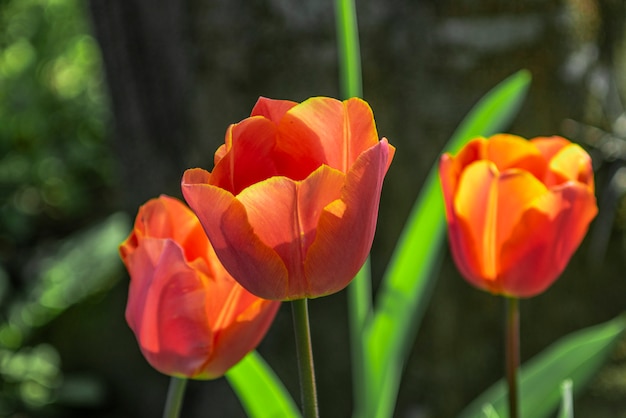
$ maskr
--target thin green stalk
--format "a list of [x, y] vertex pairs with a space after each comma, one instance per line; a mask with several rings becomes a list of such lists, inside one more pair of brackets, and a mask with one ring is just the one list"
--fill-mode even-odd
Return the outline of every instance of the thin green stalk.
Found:
[[358, 97], [362, 97], [362, 87], [361, 62], [357, 20], [355, 6], [353, 0], [335, 0], [335, 6], [339, 65], [342, 94], [343, 98]]
[[348, 303], [348, 309], [352, 371], [352, 379], [355, 410], [354, 417], [360, 417], [364, 416], [365, 412], [367, 396], [365, 361], [365, 346], [364, 331], [367, 321], [371, 319], [372, 311], [372, 296], [370, 270], [370, 261], [368, 259], [347, 289]]
[[299, 370], [302, 404], [303, 414], [305, 418], [317, 418], [319, 417], [313, 357], [310, 331], [307, 299], [292, 300], [292, 311], [296, 344], [297, 357]]
[[[372, 295], [369, 258], [348, 287], [348, 308], [350, 327], [352, 374], [353, 393], [356, 417], [364, 416], [367, 408], [367, 375], [364, 350], [365, 350], [364, 328], [372, 312]], [[354, 97], [362, 97], [362, 78], [359, 39], [356, 11], [354, 0], [335, 0], [336, 25], [341, 94], [343, 99]]]
[[165, 407], [163, 415], [163, 418], [178, 418], [179, 416], [183, 401], [187, 380], [186, 378], [181, 378], [172, 376], [170, 380]]
[[508, 390], [509, 418], [518, 418], [520, 414], [518, 398], [518, 373], [520, 361], [519, 346], [519, 299], [510, 297], [512, 298], [507, 298], [506, 342], [506, 367]]

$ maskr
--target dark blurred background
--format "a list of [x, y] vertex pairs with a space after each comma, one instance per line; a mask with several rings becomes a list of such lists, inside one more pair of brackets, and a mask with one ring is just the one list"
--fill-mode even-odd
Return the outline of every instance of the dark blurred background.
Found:
[[[128, 279], [117, 254], [117, 246], [129, 231], [139, 204], [162, 193], [180, 197], [179, 183], [183, 170], [196, 165], [212, 170], [213, 153], [222, 141], [227, 126], [246, 117], [259, 95], [300, 101], [314, 95], [340, 96], [332, 1], [257, 0], [0, 0], [0, 417], [155, 417], [161, 415], [168, 379], [148, 367], [123, 319]], [[560, 280], [544, 295], [522, 302], [522, 357], [526, 360], [566, 333], [613, 318], [624, 310], [626, 291], [624, 245], [626, 173], [626, 117], [622, 103], [626, 95], [626, 7], [623, 0], [534, 0], [505, 2], [498, 0], [357, 0], [363, 63], [364, 97], [373, 107], [379, 131], [399, 149], [385, 182], [372, 260], [376, 286], [425, 175], [454, 129], [477, 100], [499, 81], [525, 67], [534, 76], [527, 100], [510, 131], [527, 137], [560, 134], [583, 144], [594, 157], [600, 213], [585, 242]], [[468, 286], [447, 257], [406, 369], [395, 416], [414, 418], [450, 417], [502, 375], [503, 301]], [[351, 412], [350, 370], [345, 292], [309, 302], [322, 417], [348, 417]], [[575, 403], [577, 416], [626, 417], [626, 347], [624, 343]], [[284, 304], [260, 351], [298, 400], [298, 389], [290, 309]], [[189, 384], [183, 416], [245, 416], [225, 379]]]

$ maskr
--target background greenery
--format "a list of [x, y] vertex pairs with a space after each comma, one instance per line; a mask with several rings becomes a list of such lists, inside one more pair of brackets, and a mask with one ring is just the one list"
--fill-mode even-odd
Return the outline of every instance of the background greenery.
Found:
[[[339, 96], [332, 3], [309, 0], [297, 8], [284, 1], [179, 2], [46, 0], [0, 0], [0, 412], [0, 416], [65, 417], [152, 417], [160, 414], [168, 380], [146, 365], [123, 318], [127, 280], [117, 256], [117, 245], [128, 232], [138, 204], [164, 191], [179, 196], [178, 186], [183, 169], [197, 164], [207, 168], [228, 124], [244, 118], [259, 95], [300, 100], [313, 95]], [[386, 181], [372, 261], [375, 287], [425, 175], [444, 144], [470, 107], [492, 86], [520, 68], [528, 68], [534, 77], [529, 96], [511, 131], [525, 136], [564, 134], [587, 145], [595, 160], [601, 213], [583, 247], [562, 278], [546, 294], [522, 303], [522, 358], [528, 358], [570, 331], [611, 319], [624, 309], [624, 247], [622, 239], [626, 216], [624, 170], [626, 130], [621, 98], [626, 97], [626, 42], [624, 5], [616, 0], [581, 0], [530, 2], [508, 5], [490, 1], [357, 1], [362, 46], [364, 95], [375, 111], [379, 132], [399, 149]], [[467, 286], [447, 258], [402, 382], [397, 411], [399, 417], [452, 417], [501, 375], [502, 301]], [[350, 374], [345, 292], [310, 303], [322, 417], [350, 416]], [[574, 405], [579, 416], [619, 416], [626, 407], [626, 349], [624, 344]], [[290, 313], [285, 305], [260, 350], [296, 398], [298, 393]], [[184, 416], [243, 416], [242, 410], [224, 379], [212, 382], [191, 382]]]

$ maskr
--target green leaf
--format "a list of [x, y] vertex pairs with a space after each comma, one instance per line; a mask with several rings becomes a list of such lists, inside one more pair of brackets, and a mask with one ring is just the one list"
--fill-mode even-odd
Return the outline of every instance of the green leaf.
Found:
[[282, 418], [301, 417], [299, 410], [289, 393], [273, 371], [256, 351], [253, 351], [227, 372], [226, 377], [229, 383], [237, 395], [248, 416], [252, 418]]
[[469, 139], [479, 136], [490, 136], [499, 132], [511, 123], [518, 112], [525, 98], [531, 79], [530, 71], [520, 70], [499, 84], [478, 102], [461, 123], [446, 146], [446, 152], [456, 153]]
[[573, 407], [573, 383], [571, 379], [567, 379], [561, 383], [561, 406], [559, 411], [558, 418], [574, 418]]
[[483, 415], [480, 417], [485, 418], [500, 418], [500, 416], [491, 404], [487, 404], [483, 406], [482, 411]]
[[[520, 402], [522, 415], [535, 418], [547, 417], [556, 410], [561, 400], [561, 385], [564, 380], [571, 379], [577, 392], [581, 390], [589, 380], [603, 364], [626, 329], [626, 317], [620, 316], [611, 321], [573, 333], [561, 339], [525, 364], [521, 369], [520, 378]], [[469, 418], [482, 417], [482, 409], [484, 404], [491, 404], [498, 413], [503, 416], [507, 415], [506, 383], [503, 379], [490, 388], [476, 399], [460, 414], [459, 418]]]
[[[429, 174], [404, 228], [382, 282], [380, 295], [372, 319], [364, 331], [364, 360], [367, 407], [357, 405], [356, 412], [365, 416], [390, 417], [393, 412], [402, 370], [429, 298], [440, 263], [445, 233], [445, 220], [443, 202], [438, 177], [438, 166], [436, 162]], [[444, 150], [456, 153], [471, 137], [491, 135], [506, 127], [516, 114], [522, 102], [530, 82], [530, 74], [526, 71], [520, 71], [502, 82], [480, 100], [460, 125]]]

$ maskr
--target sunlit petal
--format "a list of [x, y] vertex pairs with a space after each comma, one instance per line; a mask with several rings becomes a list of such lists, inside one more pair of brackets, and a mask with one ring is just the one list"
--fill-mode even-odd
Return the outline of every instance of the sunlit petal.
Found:
[[266, 289], [263, 297], [270, 299], [278, 299], [277, 295], [284, 295], [287, 289], [287, 269], [278, 254], [267, 244], [261, 241], [249, 222], [245, 207], [229, 192], [218, 187], [204, 183], [195, 183], [207, 178], [202, 177], [202, 170], [196, 169], [186, 171], [183, 177], [182, 190], [187, 202], [197, 215], [205, 230], [221, 262], [230, 273], [237, 278], [239, 283], [254, 294], [260, 296], [258, 288]]
[[500, 175], [498, 182], [496, 240], [496, 251], [499, 251], [504, 242], [508, 240], [513, 230], [518, 224], [523, 214], [531, 203], [541, 196], [549, 192], [545, 185], [527, 171], [519, 170], [509, 170]]
[[344, 288], [357, 273], [369, 253], [376, 225], [376, 216], [383, 180], [393, 154], [394, 150], [384, 139], [362, 154], [348, 173], [345, 187], [342, 192], [340, 200], [335, 201], [325, 208], [319, 220], [317, 235], [307, 254], [305, 271], [309, 281], [312, 294], [319, 296], [336, 292]]
[[544, 291], [560, 275], [587, 232], [589, 222], [595, 217], [597, 210], [595, 198], [584, 185], [571, 182], [565, 186], [539, 197], [524, 214], [508, 241], [504, 244], [501, 256], [502, 262], [502, 277], [506, 278], [505, 293], [524, 297], [533, 296]]
[[289, 290], [292, 285], [288, 270], [278, 253], [260, 239], [248, 221], [246, 209], [238, 200], [234, 200], [228, 209], [220, 219], [220, 228], [222, 232], [224, 246], [215, 246], [215, 250], [225, 267], [242, 286], [252, 293], [266, 299], [285, 300]]
[[463, 220], [470, 236], [465, 239], [466, 245], [475, 245], [478, 257], [477, 264], [480, 268], [480, 275], [487, 280], [495, 280], [497, 272], [496, 246], [497, 242], [496, 235], [498, 204], [498, 187], [499, 173], [496, 167], [491, 161], [481, 160], [468, 165], [463, 172], [459, 180], [457, 193], [453, 203], [453, 209], [457, 217]]
[[262, 116], [270, 120], [276, 124], [278, 124], [286, 112], [297, 104], [295, 101], [270, 99], [265, 97], [260, 97], [257, 101], [251, 112], [251, 117], [258, 116]]
[[235, 195], [250, 185], [270, 177], [278, 172], [272, 159], [275, 145], [276, 125], [269, 120], [262, 117], [254, 117], [246, 119], [240, 123], [231, 127], [232, 143], [216, 165], [211, 175], [211, 184], [229, 191]]
[[[135, 333], [142, 352], [151, 365], [161, 372], [172, 375], [193, 376], [202, 365], [212, 349], [212, 339], [204, 309], [205, 290], [202, 281], [197, 272], [187, 266], [181, 248], [172, 241], [146, 239], [138, 250], [133, 254], [129, 272], [132, 278], [129, 290], [129, 301], [126, 312], [127, 321]], [[199, 334], [205, 337], [198, 338]]]
[[573, 144], [566, 139], [562, 137], [556, 136], [551, 136], [549, 137], [537, 137], [529, 140], [540, 152], [543, 156], [546, 161], [550, 161], [560, 150], [567, 146]]
[[[210, 378], [221, 376], [234, 365], [246, 354], [254, 349], [260, 342], [263, 336], [258, 329], [267, 329], [273, 320], [280, 305], [276, 302], [252, 297], [254, 299], [238, 305], [246, 308], [224, 324], [226, 325], [219, 329], [220, 343], [215, 346], [213, 352], [213, 358], [208, 359], [207, 364], [203, 368], [204, 374], [201, 378]], [[239, 299], [251, 299], [251, 296], [245, 289], [239, 288]]]
[[300, 103], [259, 98], [250, 117], [228, 128], [224, 143], [215, 154], [216, 165], [212, 173], [186, 172], [182, 184], [184, 196], [198, 216], [214, 246], [216, 254], [227, 270], [247, 290], [260, 297], [279, 300], [321, 296], [341, 290], [354, 276], [365, 260], [373, 239], [382, 182], [396, 150], [384, 138], [379, 141], [371, 109], [367, 103], [357, 98], [343, 101], [325, 97], [315, 97]]
[[359, 99], [353, 99], [343, 102], [333, 99], [321, 97], [309, 99], [288, 111], [283, 118], [279, 126], [279, 143], [278, 147], [284, 154], [292, 156], [294, 160], [306, 165], [302, 172], [292, 175], [285, 173], [296, 180], [302, 178], [305, 171], [311, 172], [321, 164], [326, 164], [341, 171], [346, 172], [360, 154], [378, 142], [378, 138], [371, 109], [365, 102]]
[[465, 279], [479, 288], [495, 293], [518, 297], [531, 297], [547, 289], [563, 270], [586, 233], [589, 224], [598, 211], [593, 193], [593, 173], [589, 156], [579, 147], [560, 137], [540, 137], [529, 141], [513, 135], [499, 134], [488, 139], [477, 138], [469, 142], [456, 156], [442, 155], [439, 169], [446, 211], [450, 244], [454, 260]]
[[[222, 266], [211, 246], [195, 214], [179, 200], [164, 195], [149, 201], [139, 209], [134, 228], [129, 237], [120, 247], [120, 252], [131, 278], [125, 317], [136, 337], [143, 354], [154, 368], [168, 375], [204, 379], [219, 377], [256, 346], [267, 330], [280, 303], [261, 299], [244, 290]], [[210, 174], [201, 170], [190, 170], [185, 176], [192, 193], [213, 191], [209, 185], [200, 186], [193, 182], [209, 180]], [[234, 200], [230, 193], [223, 191], [224, 195], [221, 211]]]
[[555, 186], [570, 181], [576, 181], [588, 186], [593, 193], [594, 188], [593, 171], [591, 159], [587, 153], [579, 146], [574, 143], [564, 147], [557, 152], [549, 162], [549, 170], [545, 180], [549, 186]]
[[487, 152], [485, 158], [495, 163], [500, 171], [504, 171], [510, 168], [526, 170], [541, 179], [546, 168], [546, 162], [539, 150], [530, 142], [525, 139], [518, 136], [506, 134], [493, 135], [488, 141]]

